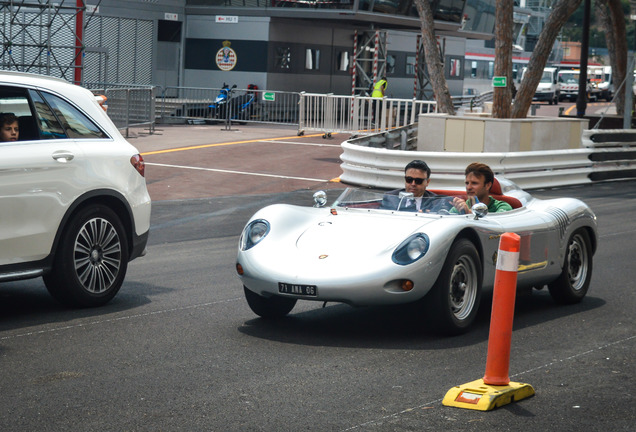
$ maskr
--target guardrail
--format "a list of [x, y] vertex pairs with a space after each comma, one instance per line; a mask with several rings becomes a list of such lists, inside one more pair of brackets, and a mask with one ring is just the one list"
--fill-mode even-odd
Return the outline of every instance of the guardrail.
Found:
[[316, 94], [301, 92], [299, 106], [299, 136], [308, 131], [318, 131], [324, 133], [323, 137], [330, 137], [332, 133], [371, 134], [406, 126], [415, 122], [419, 114], [437, 112], [437, 104], [433, 101], [424, 101], [412, 99], [374, 98], [363, 96], [345, 96], [329, 94]]
[[96, 95], [104, 95], [107, 99], [105, 103], [107, 107], [107, 112], [109, 116], [118, 129], [122, 130], [126, 130], [125, 136], [128, 137], [130, 127], [147, 126], [149, 130], [149, 133], [153, 133], [155, 128], [155, 111], [156, 87], [150, 86], [137, 86], [110, 84], [86, 83], [83, 85]]
[[[396, 188], [403, 187], [404, 166], [413, 159], [424, 159], [432, 169], [430, 188], [447, 189], [463, 185], [465, 167], [472, 162], [478, 161], [488, 164], [497, 175], [503, 175], [525, 189], [536, 189], [589, 183], [597, 181], [636, 178], [636, 130], [604, 131], [593, 130], [584, 132], [583, 148], [568, 150], [518, 152], [478, 153], [438, 152], [423, 152], [398, 149], [387, 133], [356, 138], [344, 142], [341, 166], [343, 173], [340, 177], [342, 182], [355, 185], [384, 188]], [[389, 132], [395, 136], [404, 130], [407, 136], [415, 125]]]
[[452, 99], [453, 104], [456, 109], [463, 107], [471, 109], [477, 107], [482, 107], [484, 104], [484, 102], [492, 102], [493, 98], [493, 91], [489, 91], [476, 95], [471, 95], [453, 96]]

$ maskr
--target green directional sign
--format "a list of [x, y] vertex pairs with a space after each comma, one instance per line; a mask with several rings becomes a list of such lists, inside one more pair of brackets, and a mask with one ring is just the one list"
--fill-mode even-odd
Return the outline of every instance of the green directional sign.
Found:
[[262, 96], [262, 99], [265, 101], [275, 101], [275, 93], [273, 92], [264, 92]]
[[494, 76], [492, 82], [492, 87], [507, 87], [507, 77], [503, 76]]

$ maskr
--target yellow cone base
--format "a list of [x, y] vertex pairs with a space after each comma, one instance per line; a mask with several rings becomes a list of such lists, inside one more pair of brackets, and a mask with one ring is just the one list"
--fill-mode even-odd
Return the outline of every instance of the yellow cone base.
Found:
[[530, 384], [511, 382], [505, 386], [495, 386], [484, 384], [483, 378], [469, 383], [451, 388], [446, 394], [443, 400], [443, 405], [483, 411], [488, 411], [501, 406], [533, 396], [535, 393], [533, 388]]

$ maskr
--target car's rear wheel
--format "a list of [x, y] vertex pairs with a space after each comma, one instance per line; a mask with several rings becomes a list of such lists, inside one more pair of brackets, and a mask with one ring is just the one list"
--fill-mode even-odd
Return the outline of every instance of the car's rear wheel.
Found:
[[267, 297], [261, 296], [253, 292], [244, 286], [245, 297], [249, 306], [253, 312], [263, 318], [272, 319], [280, 318], [286, 316], [294, 307], [297, 301], [296, 299], [275, 296]]
[[93, 307], [105, 304], [117, 294], [123, 282], [127, 269], [129, 255], [127, 241], [123, 225], [118, 216], [108, 207], [101, 205], [94, 205], [80, 210], [70, 221], [62, 235], [56, 253], [52, 271], [43, 277], [48, 291], [59, 301], [72, 306]]
[[551, 295], [556, 302], [560, 304], [572, 304], [580, 302], [585, 296], [588, 290], [591, 278], [593, 265], [593, 257], [590, 239], [586, 230], [582, 229], [573, 233], [569, 240], [566, 248], [566, 252], [561, 274], [558, 279], [548, 285], [549, 290]]
[[476, 317], [481, 299], [482, 279], [481, 262], [477, 251], [473, 243], [466, 239], [458, 239], [452, 245], [437, 281], [431, 291], [425, 298], [428, 315], [432, 324], [437, 331], [444, 334], [453, 335], [465, 333], [474, 321]]

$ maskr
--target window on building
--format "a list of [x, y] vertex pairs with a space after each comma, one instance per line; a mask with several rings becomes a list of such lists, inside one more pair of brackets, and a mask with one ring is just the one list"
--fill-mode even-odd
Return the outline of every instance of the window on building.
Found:
[[463, 76], [462, 63], [462, 59], [457, 57], [446, 57], [446, 63], [445, 67], [446, 71], [446, 76], [450, 79], [461, 79]]
[[396, 60], [396, 56], [394, 55], [389, 54], [388, 56], [387, 54], [386, 67], [386, 71], [387, 75], [393, 75], [395, 72]]
[[340, 51], [338, 55], [338, 71], [342, 71], [345, 72], [349, 70], [349, 66], [350, 60], [348, 51]]
[[409, 76], [413, 76], [415, 73], [415, 65], [416, 57], [414, 56], [407, 56], [406, 59], [406, 75]]
[[173, 42], [181, 42], [181, 36], [182, 22], [178, 21], [158, 20], [158, 26], [157, 24], [158, 34], [158, 41]]
[[306, 49], [305, 68], [307, 70], [319, 70], [320, 56], [320, 50], [314, 49]]
[[276, 69], [287, 70], [291, 69], [291, 47], [277, 47], [276, 52], [275, 65]]

